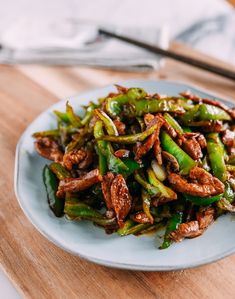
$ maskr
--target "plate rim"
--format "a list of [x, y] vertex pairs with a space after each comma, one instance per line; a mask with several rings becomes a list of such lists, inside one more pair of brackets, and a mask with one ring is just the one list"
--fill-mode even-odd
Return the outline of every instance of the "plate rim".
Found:
[[[235, 244], [231, 249], [223, 251], [223, 252], [212, 257], [200, 260], [200, 262], [192, 262], [187, 265], [183, 265], [171, 266], [170, 265], [162, 266], [140, 265], [136, 264], [136, 265], [120, 262], [116, 262], [110, 261], [106, 259], [100, 259], [87, 255], [82, 254], [71, 249], [65, 246], [48, 233], [41, 228], [36, 222], [33, 217], [24, 204], [24, 202], [21, 197], [18, 187], [19, 177], [19, 170], [20, 164], [19, 160], [20, 150], [22, 144], [27, 133], [34, 124], [43, 114], [47, 113], [51, 110], [60, 102], [64, 102], [67, 100], [63, 99], [53, 104], [43, 111], [26, 127], [24, 131], [21, 135], [17, 143], [15, 153], [14, 180], [14, 190], [16, 198], [24, 214], [29, 221], [33, 226], [38, 231], [50, 242], [69, 253], [76, 256], [94, 263], [108, 267], [120, 269], [144, 271], [174, 271], [193, 268], [209, 264], [220, 260], [235, 253]], [[132, 82], [151, 82], [155, 83], [160, 82], [165, 82], [179, 85], [187, 86], [188, 89], [192, 88], [199, 91], [199, 92], [203, 92], [213, 97], [218, 98], [227, 102], [233, 103], [231, 100], [226, 98], [220, 94], [216, 95], [209, 90], [193, 84], [176, 80], [145, 79], [136, 78], [138, 79], [133, 79], [123, 80], [96, 88], [89, 89], [78, 94], [66, 98], [74, 98], [78, 96], [81, 97], [86, 94], [98, 91], [112, 86], [115, 84], [129, 84]]]

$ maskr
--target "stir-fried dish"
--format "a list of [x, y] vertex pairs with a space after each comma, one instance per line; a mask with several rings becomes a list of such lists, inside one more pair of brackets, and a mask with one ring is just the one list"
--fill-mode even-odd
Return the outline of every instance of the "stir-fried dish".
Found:
[[64, 215], [69, 219], [78, 221], [85, 220], [93, 222], [96, 226], [103, 227], [107, 233], [116, 233], [121, 236], [133, 234], [138, 235], [154, 232], [165, 227], [165, 233], [161, 249], [169, 247], [172, 243], [199, 236], [214, 222], [216, 218], [227, 212], [235, 213], [235, 108], [230, 108], [215, 100], [201, 98], [188, 92], [183, 92], [178, 96], [165, 96], [157, 94], [149, 94], [141, 88], [128, 88], [117, 86], [117, 91], [84, 107], [85, 112], [83, 116], [77, 115], [71, 105], [67, 101], [65, 112], [54, 111], [57, 119], [57, 127], [53, 130], [34, 133], [36, 151], [43, 157], [53, 162], [43, 168], [43, 178], [50, 208], [58, 218]]

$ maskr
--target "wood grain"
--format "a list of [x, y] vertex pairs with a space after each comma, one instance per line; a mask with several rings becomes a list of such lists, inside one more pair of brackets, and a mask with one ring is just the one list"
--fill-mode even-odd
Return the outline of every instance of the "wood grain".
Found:
[[[169, 273], [159, 272], [135, 272], [119, 270], [96, 265], [69, 254], [56, 247], [36, 231], [23, 214], [16, 200], [13, 189], [13, 175], [15, 146], [22, 132], [39, 113], [58, 100], [87, 89], [129, 78], [156, 78], [173, 79], [195, 84], [235, 100], [235, 83], [172, 61], [167, 61], [165, 66], [161, 71], [144, 74], [115, 72], [77, 67], [57, 67], [25, 66], [12, 67], [8, 66], [0, 66], [0, 182], [1, 189], [0, 232], [1, 239], [0, 246], [0, 260], [2, 267], [18, 289], [25, 298], [145, 298], [234, 298], [235, 286], [235, 256], [231, 256], [213, 264], [194, 269]], [[173, 48], [187, 53], [189, 49], [174, 43]], [[213, 62], [213, 60], [190, 50], [191, 55], [197, 56]]]

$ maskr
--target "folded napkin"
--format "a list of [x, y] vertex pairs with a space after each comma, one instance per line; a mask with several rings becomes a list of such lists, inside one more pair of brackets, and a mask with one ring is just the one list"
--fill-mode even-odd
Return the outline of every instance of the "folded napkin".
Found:
[[[98, 25], [76, 21], [71, 19], [65, 20], [44, 22], [40, 22], [36, 20], [22, 20], [17, 22], [0, 36], [0, 43], [2, 47], [0, 51], [0, 63], [12, 64], [19, 63], [34, 63], [60, 65], [84, 65], [131, 70], [149, 70], [159, 68], [162, 62], [162, 59], [146, 51], [117, 40], [98, 35]], [[167, 27], [157, 28], [119, 27], [110, 27], [107, 29], [144, 41], [157, 45], [163, 48], [168, 48], [168, 32]]]

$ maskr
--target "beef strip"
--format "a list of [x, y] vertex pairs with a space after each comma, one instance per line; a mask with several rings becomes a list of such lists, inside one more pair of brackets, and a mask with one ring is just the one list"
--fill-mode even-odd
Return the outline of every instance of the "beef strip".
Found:
[[170, 233], [170, 235], [169, 235], [172, 240], [176, 242], [180, 242], [185, 238], [193, 238], [201, 235], [203, 231], [201, 230], [200, 230], [198, 221], [191, 221], [189, 222], [180, 224], [176, 230]]
[[182, 147], [184, 151], [190, 155], [194, 160], [198, 160], [202, 158], [203, 157], [202, 148], [206, 147], [207, 143], [205, 138], [202, 134], [198, 133], [194, 133], [188, 132], [178, 136], [177, 143]]
[[85, 149], [83, 148], [81, 149], [72, 151], [64, 154], [63, 161], [63, 165], [69, 170], [71, 170], [73, 166], [73, 165], [77, 165], [78, 169], [85, 169], [89, 167], [92, 162], [92, 153], [89, 149]]
[[167, 164], [166, 169], [168, 174], [172, 172], [179, 172], [180, 168], [177, 160], [174, 156], [169, 153], [165, 151], [162, 151], [162, 156], [165, 161], [167, 161]]
[[228, 150], [229, 154], [235, 154], [235, 130], [231, 130], [227, 129], [223, 132], [222, 140], [223, 142], [226, 146]]
[[182, 241], [185, 238], [194, 238], [200, 236], [214, 220], [215, 214], [215, 209], [211, 207], [207, 207], [205, 208], [201, 208], [197, 214], [196, 216], [197, 220], [191, 221], [184, 223], [180, 224], [176, 230], [170, 233], [170, 237], [173, 241], [178, 242]]
[[119, 118], [115, 118], [117, 119], [113, 120], [114, 124], [116, 127], [119, 134], [120, 135], [125, 135], [126, 126], [125, 123], [123, 123]]
[[[135, 155], [135, 160], [140, 160], [142, 156], [143, 156], [148, 152], [150, 151], [156, 141], [160, 144], [159, 137], [160, 129], [164, 122], [162, 118], [160, 115], [156, 115], [155, 117], [150, 116], [152, 115], [146, 114], [149, 116], [145, 116], [145, 122], [149, 122], [148, 121], [151, 117], [151, 121], [148, 123], [147, 128], [148, 129], [153, 126], [153, 125], [158, 124], [158, 125], [155, 131], [142, 143], [137, 143], [135, 149], [134, 147]], [[155, 154], [159, 155], [158, 154], [158, 153], [160, 150], [160, 146], [158, 147], [158, 151], [156, 154], [157, 149], [155, 149]]]
[[56, 140], [51, 137], [37, 137], [35, 143], [34, 141], [35, 148], [39, 154], [40, 155], [45, 158], [56, 162], [61, 162], [63, 158], [63, 153], [59, 144]]
[[104, 177], [103, 175], [103, 179], [101, 183], [101, 186], [104, 199], [107, 209], [108, 210], [112, 210], [113, 208], [111, 196], [111, 187], [114, 177], [114, 175], [110, 172], [108, 172]]
[[199, 212], [196, 214], [196, 218], [199, 224], [199, 228], [201, 229], [205, 229], [214, 221], [215, 215], [215, 209], [213, 207], [209, 207], [207, 208], [200, 208]]
[[98, 169], [94, 169], [83, 176], [84, 177], [78, 178], [67, 178], [60, 181], [59, 184], [57, 194], [58, 197], [63, 197], [67, 191], [68, 192], [73, 193], [81, 191], [87, 189], [93, 185], [102, 181], [102, 177]]
[[126, 87], [120, 86], [122, 85], [115, 84], [115, 88], [116, 87], [118, 92], [124, 94], [128, 92], [128, 88]]
[[174, 173], [170, 173], [168, 176], [168, 179], [172, 188], [177, 192], [180, 192], [196, 196], [202, 197], [206, 197], [215, 195], [220, 194], [224, 192], [224, 184], [218, 179], [203, 169], [196, 166], [190, 170], [190, 171], [188, 180], [187, 180], [178, 174]]
[[128, 158], [130, 154], [130, 151], [126, 149], [120, 149], [116, 151], [115, 151], [114, 155], [119, 158]]
[[112, 205], [115, 211], [118, 223], [121, 228], [124, 224], [123, 222], [126, 217], [131, 209], [132, 199], [125, 181], [122, 175], [118, 174], [114, 179], [111, 186], [111, 195]]

